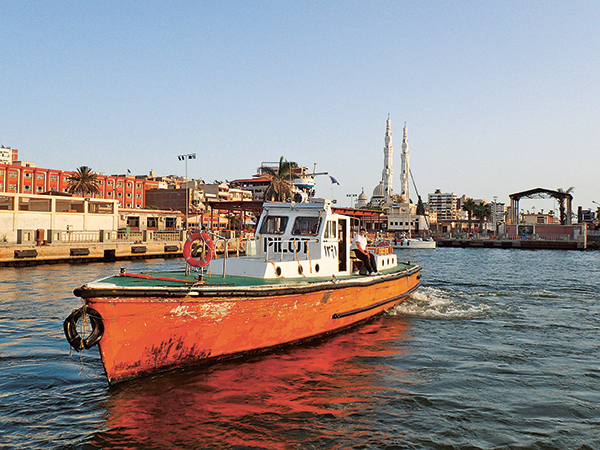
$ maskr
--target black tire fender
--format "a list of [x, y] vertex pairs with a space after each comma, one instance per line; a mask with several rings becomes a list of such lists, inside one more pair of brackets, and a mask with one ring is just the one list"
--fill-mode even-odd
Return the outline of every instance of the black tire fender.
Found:
[[[92, 308], [84, 305], [83, 307], [73, 310], [71, 314], [66, 318], [63, 325], [66, 338], [69, 344], [78, 352], [84, 349], [89, 349], [98, 343], [104, 335], [104, 325], [102, 315]], [[77, 328], [78, 321], [87, 315], [92, 329], [89, 335], [84, 338], [79, 335]]]

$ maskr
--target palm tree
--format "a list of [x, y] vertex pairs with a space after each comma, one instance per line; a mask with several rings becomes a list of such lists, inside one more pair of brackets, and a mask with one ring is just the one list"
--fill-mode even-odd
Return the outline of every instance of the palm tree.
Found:
[[474, 201], [473, 199], [469, 198], [463, 203], [462, 208], [462, 210], [466, 211], [468, 213], [469, 231], [471, 231], [472, 225], [472, 219], [473, 213], [477, 205]]
[[293, 170], [298, 167], [297, 163], [284, 160], [283, 155], [280, 159], [279, 164], [277, 168], [262, 166], [258, 168], [258, 172], [271, 178], [271, 181], [264, 194], [264, 201], [275, 201], [284, 202], [289, 201], [292, 197], [292, 180], [298, 177]]
[[81, 194], [83, 197], [87, 194], [92, 195], [97, 194], [101, 191], [98, 186], [98, 176], [92, 169], [87, 166], [81, 166], [68, 178], [68, 192], [74, 194]]
[[485, 219], [491, 217], [491, 209], [489, 205], [482, 201], [476, 205], [473, 211], [474, 216], [479, 219], [479, 232], [481, 233], [483, 227], [483, 223]]
[[[561, 196], [558, 200], [559, 204], [560, 217], [560, 221], [563, 226], [566, 222], [565, 203], [565, 197]], [[574, 191], [575, 187], [569, 187], [566, 191], [561, 188], [557, 188], [557, 192], [566, 194], [570, 194]]]

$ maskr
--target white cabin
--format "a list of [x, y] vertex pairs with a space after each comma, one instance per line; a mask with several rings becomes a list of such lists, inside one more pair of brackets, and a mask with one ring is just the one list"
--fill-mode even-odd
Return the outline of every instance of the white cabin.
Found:
[[[264, 203], [263, 212], [258, 222], [254, 239], [246, 242], [246, 256], [238, 258], [226, 258], [225, 261], [216, 260], [211, 263], [212, 273], [222, 273], [223, 267], [227, 275], [247, 276], [270, 279], [285, 278], [300, 278], [342, 276], [350, 276], [353, 271], [353, 262], [350, 256], [350, 246], [352, 239], [350, 235], [350, 217], [334, 214], [331, 210], [330, 202], [322, 199], [312, 199], [310, 203]], [[378, 271], [397, 266], [396, 254], [376, 255]]]

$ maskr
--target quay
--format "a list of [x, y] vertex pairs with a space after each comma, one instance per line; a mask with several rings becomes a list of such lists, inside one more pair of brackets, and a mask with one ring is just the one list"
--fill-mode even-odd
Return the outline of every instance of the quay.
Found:
[[18, 244], [10, 243], [0, 243], [0, 267], [19, 266], [30, 266], [44, 264], [101, 262], [155, 258], [168, 258], [181, 257], [185, 235], [184, 231], [163, 232], [159, 233], [143, 232], [101, 231], [97, 232], [58, 232], [58, 236], [63, 237], [56, 242], [27, 242]]
[[490, 239], [474, 238], [470, 239], [456, 238], [438, 238], [436, 240], [438, 247], [482, 248], [520, 249], [527, 249], [531, 250], [536, 249], [569, 250], [583, 250], [595, 248], [591, 243], [588, 246], [584, 240], [551, 240], [537, 239], [533, 240], [503, 239]]

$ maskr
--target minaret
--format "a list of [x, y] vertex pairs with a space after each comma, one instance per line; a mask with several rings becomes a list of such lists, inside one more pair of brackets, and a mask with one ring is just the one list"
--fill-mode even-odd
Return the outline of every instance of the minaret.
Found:
[[410, 203], [409, 191], [410, 169], [409, 159], [410, 159], [409, 149], [407, 135], [407, 128], [405, 122], [403, 130], [402, 150], [401, 159], [401, 173], [400, 177], [401, 181], [401, 192], [400, 194], [401, 198], [400, 203]]
[[391, 122], [388, 113], [388, 118], [386, 122], [386, 132], [384, 142], [385, 142], [384, 151], [384, 168], [382, 172], [382, 179], [384, 186], [384, 197], [383, 199], [384, 203], [391, 203], [392, 199], [393, 165], [393, 152], [391, 128]]

